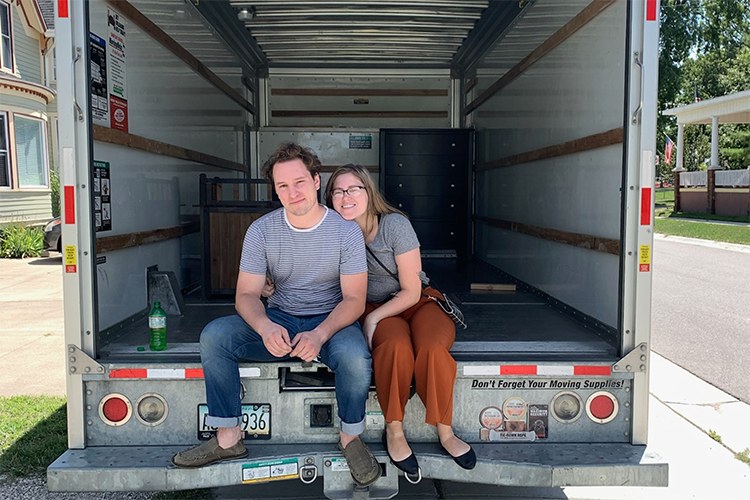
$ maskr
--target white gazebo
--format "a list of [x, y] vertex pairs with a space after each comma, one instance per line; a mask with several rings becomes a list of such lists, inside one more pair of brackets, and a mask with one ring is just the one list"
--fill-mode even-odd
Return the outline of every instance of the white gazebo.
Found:
[[683, 171], [683, 130], [685, 124], [711, 124], [712, 128], [710, 169], [717, 170], [722, 168], [719, 164], [719, 123], [750, 123], [750, 90], [701, 101], [680, 107], [664, 110], [661, 114], [677, 116], [678, 126], [676, 167], [675, 171], [679, 172]]

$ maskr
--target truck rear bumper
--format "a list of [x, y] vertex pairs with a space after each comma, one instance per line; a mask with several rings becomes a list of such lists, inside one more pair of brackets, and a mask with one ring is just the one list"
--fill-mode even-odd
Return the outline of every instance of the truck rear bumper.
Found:
[[[305, 475], [309, 480], [314, 466], [315, 476], [323, 476], [328, 496], [332, 498], [347, 498], [331, 491], [351, 489], [351, 480], [347, 471], [341, 467], [343, 458], [334, 445], [305, 445], [303, 454], [299, 445], [250, 445], [251, 458], [222, 463], [199, 469], [180, 469], [171, 465], [170, 458], [184, 447], [149, 447], [143, 446], [113, 447], [92, 447], [81, 450], [69, 450], [47, 468], [49, 491], [166, 491], [227, 486], [243, 483], [243, 471], [268, 462], [288, 461], [297, 464], [297, 475], [285, 473], [284, 479], [298, 479], [303, 467], [307, 467]], [[668, 482], [668, 466], [643, 446], [624, 444], [473, 444], [479, 461], [473, 471], [462, 470], [435, 444], [413, 444], [412, 448], [418, 457], [424, 478], [493, 485], [550, 487], [573, 486], [666, 486]], [[388, 498], [398, 492], [398, 472], [389, 462], [380, 444], [370, 446], [384, 468], [385, 476], [378, 481], [385, 490], [369, 498]]]

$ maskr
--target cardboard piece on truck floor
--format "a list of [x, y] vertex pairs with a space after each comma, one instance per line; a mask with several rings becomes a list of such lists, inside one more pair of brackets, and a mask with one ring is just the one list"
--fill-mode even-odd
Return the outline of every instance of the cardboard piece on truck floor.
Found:
[[472, 291], [516, 291], [516, 284], [494, 283], [471, 283], [470, 287]]

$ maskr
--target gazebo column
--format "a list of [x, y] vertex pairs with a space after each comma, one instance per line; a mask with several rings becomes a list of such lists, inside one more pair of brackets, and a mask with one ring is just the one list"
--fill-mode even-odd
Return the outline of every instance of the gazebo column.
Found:
[[711, 147], [711, 156], [710, 165], [707, 170], [707, 214], [715, 214], [715, 179], [716, 171], [722, 168], [719, 163], [719, 117], [715, 115], [716, 116], [712, 116]]
[[674, 211], [677, 212], [681, 211], [680, 190], [680, 174], [684, 171], [683, 164], [684, 133], [684, 124], [678, 122], [677, 144], [676, 163], [676, 167], [673, 171], [674, 175], [674, 183], [673, 187], [674, 193]]
[[709, 169], [720, 169], [719, 160], [719, 116], [712, 116], [711, 144], [711, 156]]

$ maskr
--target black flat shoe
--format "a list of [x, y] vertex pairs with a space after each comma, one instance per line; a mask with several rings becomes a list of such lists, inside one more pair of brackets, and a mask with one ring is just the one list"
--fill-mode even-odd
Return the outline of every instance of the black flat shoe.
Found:
[[[476, 455], [474, 451], [470, 445], [470, 449], [465, 453], [457, 457], [453, 457], [443, 446], [443, 449], [452, 457], [456, 464], [457, 464], [464, 469], [469, 470], [473, 469], [476, 464]], [[442, 448], [442, 442], [441, 445]]]
[[419, 474], [419, 466], [416, 458], [414, 454], [409, 455], [406, 459], [400, 461], [396, 461], [392, 458], [388, 449], [387, 440], [387, 436], [385, 432], [384, 432], [382, 437], [382, 441], [386, 452], [391, 462], [395, 466], [406, 474], [411, 475], [415, 475]]

